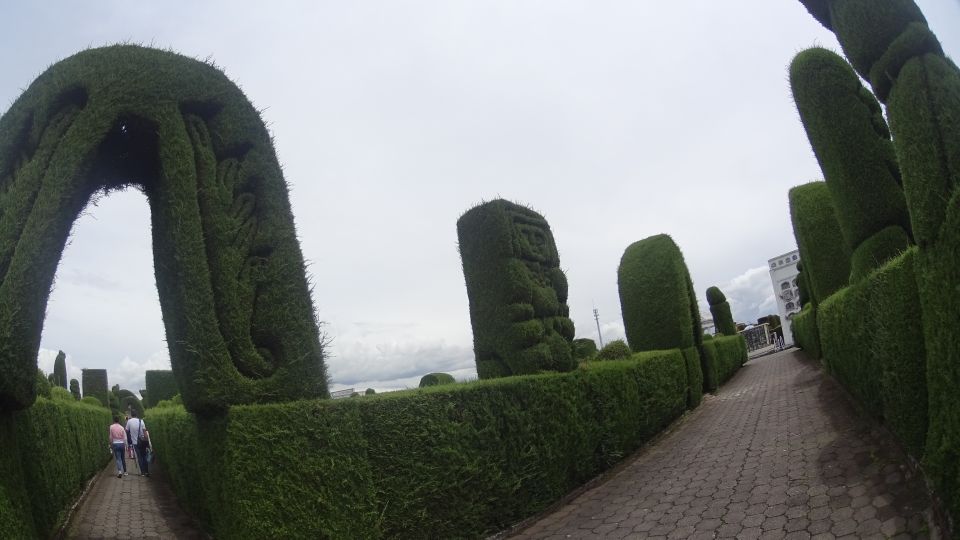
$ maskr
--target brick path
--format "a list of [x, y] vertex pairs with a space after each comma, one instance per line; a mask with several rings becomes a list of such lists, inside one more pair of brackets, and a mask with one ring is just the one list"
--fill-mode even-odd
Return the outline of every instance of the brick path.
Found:
[[117, 479], [115, 462], [111, 459], [106, 468], [100, 472], [93, 488], [85, 496], [72, 518], [66, 533], [66, 538], [87, 539], [116, 539], [139, 538], [166, 539], [203, 539], [207, 538], [181, 510], [168, 486], [158, 477], [156, 468], [151, 466], [152, 475], [148, 478], [137, 475], [137, 467], [134, 460], [127, 459], [128, 476]]
[[884, 433], [855, 413], [835, 384], [797, 351], [788, 351], [749, 361], [717, 395], [705, 398], [703, 404], [670, 433], [636, 457], [601, 484], [586, 491], [517, 534], [515, 538], [818, 538], [918, 538], [937, 537], [922, 479], [910, 474], [903, 456]]

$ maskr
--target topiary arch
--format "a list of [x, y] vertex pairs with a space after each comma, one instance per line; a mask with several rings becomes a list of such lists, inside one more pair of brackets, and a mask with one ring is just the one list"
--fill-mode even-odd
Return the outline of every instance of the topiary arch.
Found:
[[156, 279], [172, 365], [186, 406], [196, 412], [221, 410], [232, 404], [327, 396], [324, 356], [283, 177], [268, 133], [259, 115], [240, 90], [217, 68], [170, 52], [125, 45], [83, 51], [50, 67], [23, 93], [0, 120], [0, 373], [0, 410], [27, 408], [35, 400], [35, 364], [50, 287], [72, 224], [95, 193], [133, 185], [142, 190], [150, 202]]

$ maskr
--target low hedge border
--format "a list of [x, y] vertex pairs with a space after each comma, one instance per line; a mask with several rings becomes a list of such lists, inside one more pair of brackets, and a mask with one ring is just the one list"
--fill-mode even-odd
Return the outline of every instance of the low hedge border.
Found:
[[805, 351], [812, 359], [820, 359], [822, 356], [819, 333], [817, 326], [816, 308], [811, 304], [805, 304], [802, 309], [801, 312], [793, 316], [791, 324], [792, 333], [798, 346]]
[[146, 411], [152, 438], [183, 506], [192, 510], [214, 535], [227, 538], [298, 537], [482, 537], [539, 512], [577, 486], [619, 461], [682, 414], [688, 403], [688, 358], [678, 349], [637, 353], [628, 360], [587, 363], [570, 373], [519, 376], [375, 395], [363, 400], [313, 400], [278, 404], [233, 406], [222, 420], [196, 418], [181, 407], [158, 407]]
[[85, 482], [100, 470], [109, 458], [107, 451], [107, 429], [111, 422], [110, 413], [106, 408], [76, 401], [38, 397], [34, 405], [19, 412], [0, 414], [0, 538], [48, 538], [62, 523], [72, 502], [82, 490]]
[[902, 442], [910, 454], [919, 460], [923, 455], [928, 422], [926, 357], [923, 328], [916, 322], [921, 320], [921, 310], [915, 271], [916, 248], [895, 258], [857, 283], [839, 291], [818, 306], [816, 314], [825, 366], [857, 399], [866, 412], [883, 421]]

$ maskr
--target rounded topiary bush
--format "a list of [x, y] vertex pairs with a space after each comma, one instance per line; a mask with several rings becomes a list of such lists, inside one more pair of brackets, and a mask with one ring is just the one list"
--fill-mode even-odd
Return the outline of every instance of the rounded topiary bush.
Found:
[[81, 395], [80, 384], [77, 379], [71, 379], [70, 381], [69, 390], [73, 396], [75, 400], [81, 400]]
[[87, 404], [92, 405], [99, 407], [107, 407], [99, 399], [93, 396], [84, 396], [80, 401]]
[[788, 195], [790, 211], [794, 234], [798, 246], [811, 301], [815, 305], [849, 283], [851, 251], [843, 239], [830, 191], [825, 182], [811, 182], [791, 188]]
[[607, 344], [597, 353], [596, 358], [598, 360], [616, 360], [629, 358], [633, 354], [627, 343], [623, 340], [614, 340]]
[[418, 387], [424, 388], [423, 387], [455, 383], [456, 381], [452, 375], [445, 373], [431, 373], [422, 377]]

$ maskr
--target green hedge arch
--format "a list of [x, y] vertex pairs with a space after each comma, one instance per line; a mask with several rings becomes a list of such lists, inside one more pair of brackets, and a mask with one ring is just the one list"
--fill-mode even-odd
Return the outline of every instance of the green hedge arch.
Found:
[[228, 405], [328, 396], [324, 354], [282, 173], [264, 123], [241, 91], [216, 67], [173, 53], [127, 44], [83, 51], [50, 67], [20, 96], [0, 121], [0, 372], [0, 409], [21, 409], [33, 403], [35, 361], [51, 283], [72, 224], [95, 192], [134, 185], [147, 195], [151, 211], [156, 279], [172, 365], [187, 407], [193, 411], [223, 411]]
[[477, 205], [465, 213], [457, 222], [457, 232], [469, 303], [478, 376], [483, 379], [548, 371], [569, 371], [576, 368], [577, 362], [573, 355], [574, 324], [569, 316], [567, 279], [560, 267], [558, 250], [548, 223], [542, 215], [524, 206], [500, 199]]

